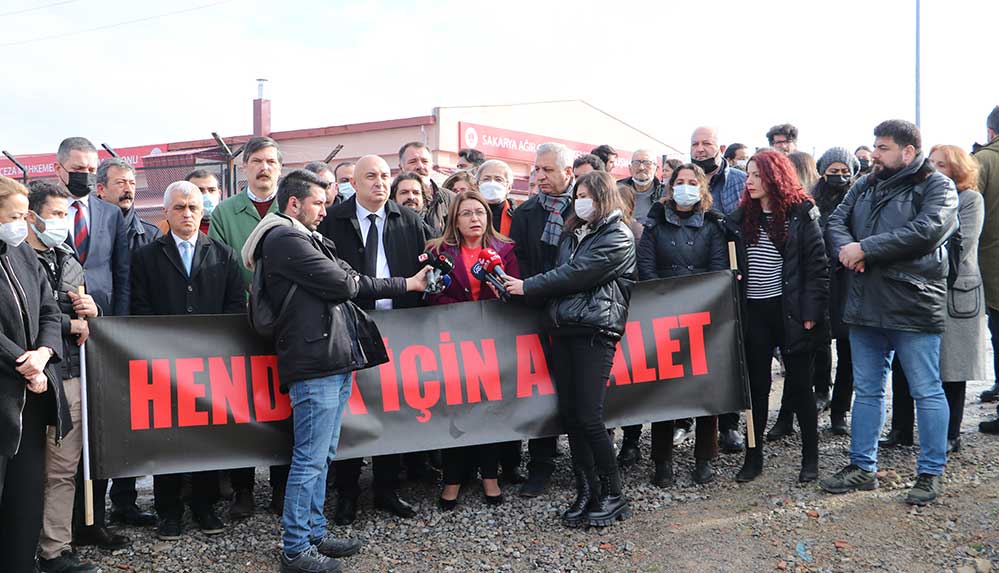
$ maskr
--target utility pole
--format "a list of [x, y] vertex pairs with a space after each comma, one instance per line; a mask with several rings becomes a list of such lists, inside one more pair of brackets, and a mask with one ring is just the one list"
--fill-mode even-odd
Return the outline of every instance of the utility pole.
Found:
[[920, 76], [921, 66], [921, 56], [920, 43], [921, 29], [920, 0], [916, 0], [916, 24], [915, 28], [916, 32], [915, 45], [915, 123], [917, 127], [921, 127], [921, 80]]

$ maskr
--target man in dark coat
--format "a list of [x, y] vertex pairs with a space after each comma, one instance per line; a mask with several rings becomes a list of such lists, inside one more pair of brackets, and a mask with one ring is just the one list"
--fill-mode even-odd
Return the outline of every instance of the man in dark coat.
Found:
[[[133, 315], [234, 314], [245, 312], [245, 294], [240, 264], [235, 253], [230, 247], [199, 232], [203, 208], [203, 197], [198, 186], [186, 181], [179, 181], [168, 185], [164, 197], [164, 213], [169, 226], [169, 233], [138, 249], [133, 256], [131, 309]], [[163, 540], [179, 539], [182, 529], [184, 504], [181, 499], [182, 474], [154, 475], [154, 492], [156, 509], [160, 520], [158, 535]], [[210, 535], [223, 532], [223, 524], [213, 510], [217, 471], [203, 471], [192, 474], [192, 490], [190, 503], [194, 520], [202, 532]]]
[[859, 179], [829, 219], [826, 232], [830, 252], [850, 273], [847, 278], [843, 322], [849, 326], [854, 372], [855, 403], [852, 419], [850, 465], [820, 483], [830, 494], [877, 487], [877, 448], [884, 421], [886, 380], [893, 354], [897, 355], [906, 374], [917, 407], [920, 448], [916, 482], [906, 499], [910, 504], [925, 505], [940, 494], [942, 472], [945, 468], [949, 411], [939, 373], [941, 336], [945, 325], [948, 266], [947, 240], [957, 228], [958, 195], [953, 181], [935, 171], [921, 151], [921, 136], [918, 127], [904, 120], [889, 120], [875, 127], [874, 172]]

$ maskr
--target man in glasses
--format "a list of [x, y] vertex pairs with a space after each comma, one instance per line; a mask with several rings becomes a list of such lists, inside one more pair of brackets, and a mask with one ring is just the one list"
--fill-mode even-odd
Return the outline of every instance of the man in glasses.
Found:
[[619, 182], [635, 189], [635, 206], [633, 214], [633, 219], [643, 223], [654, 202], [661, 198], [664, 184], [656, 177], [657, 169], [656, 157], [649, 150], [640, 149], [633, 153], [629, 166], [631, 176]]

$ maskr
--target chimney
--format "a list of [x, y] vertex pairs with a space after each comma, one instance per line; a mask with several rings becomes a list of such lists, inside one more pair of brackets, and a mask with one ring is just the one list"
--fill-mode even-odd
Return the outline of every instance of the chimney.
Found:
[[256, 136], [269, 136], [271, 132], [270, 119], [271, 121], [270, 100], [264, 98], [264, 84], [268, 80], [263, 78], [258, 78], [258, 95], [257, 99], [253, 100], [253, 134]]

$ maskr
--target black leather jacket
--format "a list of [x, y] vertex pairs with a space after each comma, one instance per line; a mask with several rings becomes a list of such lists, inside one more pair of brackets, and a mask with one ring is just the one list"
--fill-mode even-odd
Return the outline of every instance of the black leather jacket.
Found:
[[958, 227], [958, 197], [954, 182], [936, 171], [920, 153], [915, 160], [889, 179], [880, 182], [873, 173], [858, 180], [829, 219], [826, 236], [831, 255], [837, 257], [841, 247], [858, 241], [865, 254], [865, 273], [848, 272], [843, 320], [846, 324], [906, 331], [940, 333], [945, 328], [948, 264], [946, 241]]
[[618, 339], [623, 335], [629, 307], [631, 290], [636, 269], [636, 252], [634, 236], [627, 224], [622, 221], [619, 211], [594, 224], [593, 230], [579, 238], [577, 234], [565, 233], [560, 241], [558, 263], [554, 269], [529, 278], [524, 283], [525, 296], [546, 298], [546, 324], [552, 335], [585, 332], [596, 332]]

